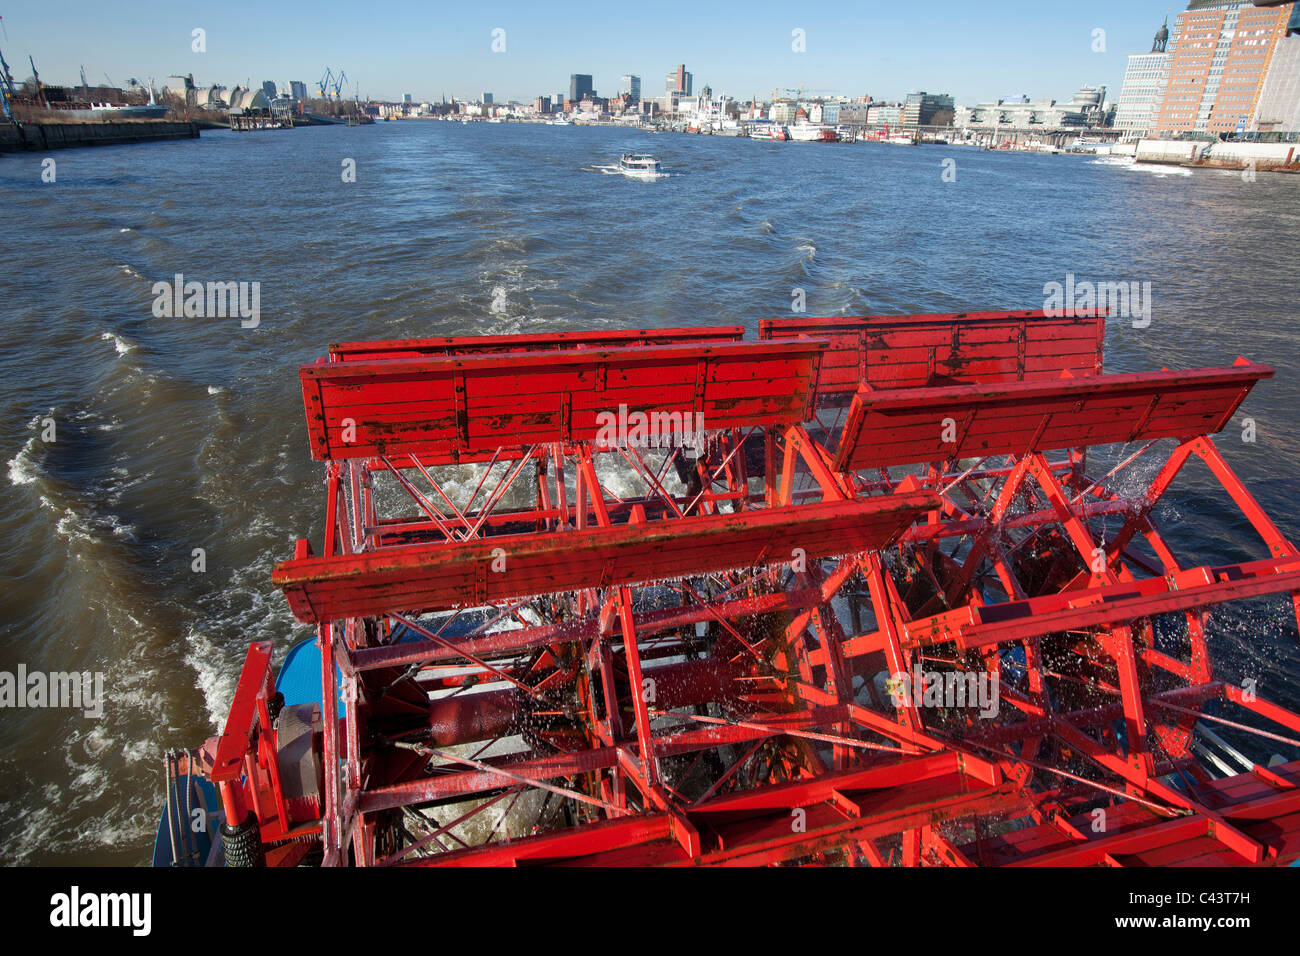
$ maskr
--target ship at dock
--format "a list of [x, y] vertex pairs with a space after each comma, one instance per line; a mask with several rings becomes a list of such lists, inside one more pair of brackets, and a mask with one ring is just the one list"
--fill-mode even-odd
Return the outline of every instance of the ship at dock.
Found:
[[790, 137], [787, 127], [780, 124], [761, 122], [755, 122], [748, 127], [748, 135], [750, 139], [781, 141], [788, 141]]
[[826, 142], [831, 143], [840, 141], [836, 128], [817, 124], [807, 123], [796, 123], [788, 127], [789, 140], [796, 142]]

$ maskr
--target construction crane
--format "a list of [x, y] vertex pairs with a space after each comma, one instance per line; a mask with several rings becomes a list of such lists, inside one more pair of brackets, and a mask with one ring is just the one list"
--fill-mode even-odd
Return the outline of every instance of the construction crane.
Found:
[[345, 71], [340, 70], [334, 77], [333, 86], [335, 101], [341, 100], [341, 89], [347, 77]]
[[786, 98], [793, 94], [794, 98], [802, 100], [806, 94], [825, 94], [836, 93], [836, 90], [829, 88], [810, 88], [802, 85], [797, 88], [785, 88], [778, 90], [774, 88], [773, 95], [774, 99], [779, 98], [776, 94], [781, 93], [786, 94]]
[[330, 86], [333, 76], [331, 70], [327, 67], [325, 72], [318, 84], [318, 92], [321, 97], [328, 99]]
[[39, 74], [34, 64], [34, 60], [29, 53], [29, 62], [32, 68], [33, 78], [35, 82], [36, 90], [36, 98], [37, 102], [43, 102], [47, 108], [49, 104], [45, 97], [42, 84], [40, 80]]
[[10, 104], [15, 95], [14, 85], [8, 64], [5, 60], [1, 51], [0, 54], [0, 118], [7, 120], [14, 120]]

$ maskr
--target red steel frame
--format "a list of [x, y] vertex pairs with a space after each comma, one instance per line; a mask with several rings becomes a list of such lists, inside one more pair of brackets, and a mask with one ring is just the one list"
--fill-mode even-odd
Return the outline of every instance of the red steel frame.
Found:
[[[1295, 746], [1300, 716], [1215, 677], [1207, 638], [1209, 609], [1236, 600], [1288, 595], [1300, 623], [1300, 554], [1264, 513], [1210, 440], [1271, 369], [1240, 360], [1233, 368], [1119, 375], [1101, 373], [1104, 321], [1022, 312], [764, 321], [756, 343], [731, 328], [350, 343], [301, 371], [313, 454], [326, 462], [326, 530], [320, 556], [304, 540], [273, 576], [299, 619], [316, 625], [325, 688], [342, 672], [344, 709], [324, 693], [319, 747], [325, 781], [320, 819], [287, 826], [267, 709], [269, 647], [254, 645], [211, 773], [236, 814], [252, 801], [266, 843], [295, 863], [315, 839], [325, 864], [757, 864], [802, 861], [909, 865], [1288, 862], [1300, 855], [1300, 761], [1217, 780], [1194, 757], [1199, 722], [1230, 722]], [[1264, 541], [1266, 557], [1217, 566], [1181, 563], [1152, 516], [1192, 457], [1200, 459]], [[991, 717], [883, 697], [872, 675], [919, 669], [1000, 680], [1000, 711]], [[609, 442], [595, 416], [623, 407], [647, 415], [701, 415], [709, 435], [696, 452]], [[535, 788], [547, 794], [530, 835], [465, 846], [463, 825]], [[1144, 442], [1103, 477], [1089, 475], [1087, 445]], [[1164, 442], [1175, 447], [1138, 494], [1123, 492], [1123, 480]], [[1220, 715], [1224, 707], [1279, 728], [1269, 732]]]

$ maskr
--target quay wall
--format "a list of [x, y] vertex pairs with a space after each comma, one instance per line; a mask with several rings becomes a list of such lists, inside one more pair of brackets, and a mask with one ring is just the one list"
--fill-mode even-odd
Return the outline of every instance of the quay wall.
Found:
[[1140, 162], [1173, 164], [1178, 165], [1196, 162], [1211, 144], [1207, 142], [1195, 141], [1143, 140], [1137, 144], [1136, 159]]
[[1233, 167], [1241, 167], [1252, 165], [1258, 169], [1279, 169], [1296, 168], [1300, 161], [1300, 144], [1292, 143], [1235, 143], [1225, 142], [1216, 144], [1204, 155], [1203, 160], [1206, 164]]
[[195, 138], [199, 137], [199, 127], [192, 122], [154, 121], [117, 121], [105, 122], [32, 124], [0, 126], [0, 153], [9, 152], [123, 144], [138, 142]]
[[1135, 157], [1139, 162], [1192, 166], [1211, 166], [1231, 168], [1242, 168], [1248, 166], [1261, 170], [1300, 170], [1300, 143], [1256, 143], [1143, 140], [1136, 145]]

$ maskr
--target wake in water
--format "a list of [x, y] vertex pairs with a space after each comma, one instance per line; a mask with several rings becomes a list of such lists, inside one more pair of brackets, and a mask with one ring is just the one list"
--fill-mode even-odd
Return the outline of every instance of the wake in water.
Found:
[[1089, 165], [1114, 167], [1127, 169], [1136, 172], [1148, 173], [1161, 177], [1173, 176], [1188, 177], [1193, 176], [1193, 171], [1183, 167], [1152, 163], [1142, 163], [1131, 157], [1118, 156], [1096, 158], [1090, 161]]

